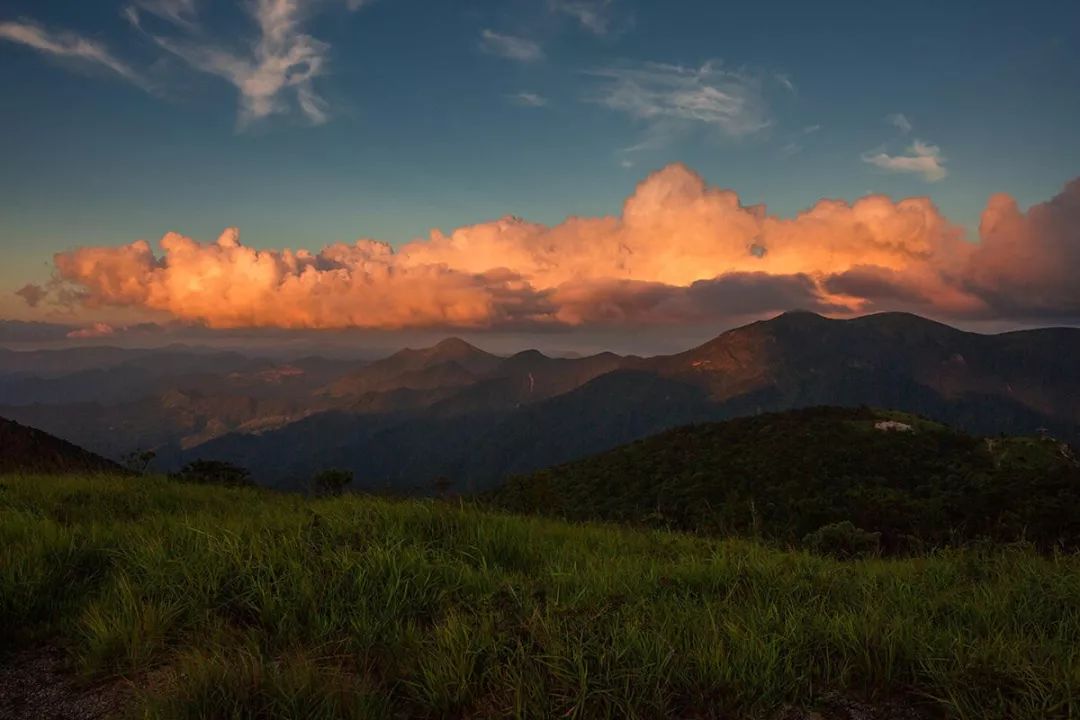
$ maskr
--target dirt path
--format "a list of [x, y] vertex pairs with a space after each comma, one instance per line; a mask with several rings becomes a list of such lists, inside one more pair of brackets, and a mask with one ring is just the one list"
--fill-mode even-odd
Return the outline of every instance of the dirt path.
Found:
[[0, 720], [102, 720], [118, 714], [130, 695], [130, 686], [122, 681], [109, 681], [92, 685], [81, 684], [67, 666], [67, 660], [61, 649], [51, 646], [43, 646], [0, 657]]

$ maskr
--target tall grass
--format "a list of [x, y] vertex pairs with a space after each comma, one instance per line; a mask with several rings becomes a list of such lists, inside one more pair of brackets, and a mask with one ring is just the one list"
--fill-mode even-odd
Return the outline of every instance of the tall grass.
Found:
[[1080, 556], [1039, 556], [1021, 549], [949, 552], [925, 558], [840, 562], [748, 543], [511, 516], [431, 501], [401, 502], [359, 497], [312, 500], [255, 490], [190, 486], [159, 479], [0, 477], [0, 643], [13, 647], [60, 642], [86, 677], [128, 676], [142, 689], [131, 712], [140, 717], [316, 718], [449, 717], [769, 717], [783, 705], [812, 707], [830, 694], [877, 700], [900, 697], [956, 718], [1080, 718]]

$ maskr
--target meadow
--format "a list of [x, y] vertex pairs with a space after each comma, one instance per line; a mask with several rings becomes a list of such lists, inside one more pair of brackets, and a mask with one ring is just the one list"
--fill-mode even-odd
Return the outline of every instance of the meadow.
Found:
[[396, 717], [777, 718], [849, 701], [903, 708], [906, 717], [995, 718], [1077, 718], [1080, 709], [1080, 555], [1036, 552], [1025, 545], [970, 547], [915, 557], [841, 561], [743, 539], [713, 539], [686, 534], [502, 514], [456, 501], [384, 499], [358, 496], [308, 498], [256, 489], [198, 486], [152, 477], [0, 475], [0, 645], [11, 653], [39, 647], [59, 647], [80, 683], [121, 682], [130, 689], [121, 714], [149, 718], [392, 718]]

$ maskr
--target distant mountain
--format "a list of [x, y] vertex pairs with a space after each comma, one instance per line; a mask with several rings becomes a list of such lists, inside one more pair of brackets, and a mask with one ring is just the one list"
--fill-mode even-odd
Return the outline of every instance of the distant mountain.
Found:
[[571, 519], [627, 522], [715, 534], [760, 535], [792, 543], [828, 524], [848, 521], [863, 530], [881, 533], [886, 547], [896, 549], [913, 538], [936, 545], [987, 535], [1006, 541], [1025, 539], [1047, 547], [1080, 545], [1080, 465], [1069, 446], [1045, 437], [977, 438], [910, 415], [859, 408], [822, 408], [796, 410], [678, 428], [581, 460], [511, 479], [489, 497], [495, 505], [517, 512], [548, 514]]
[[529, 471], [599, 452], [664, 429], [684, 424], [822, 404], [887, 407], [921, 414], [976, 433], [1033, 433], [1041, 429], [1069, 441], [1080, 439], [1080, 329], [1055, 329], [988, 335], [965, 332], [909, 314], [883, 314], [848, 320], [831, 320], [812, 313], [794, 312], [736, 329], [685, 353], [648, 359], [608, 355], [577, 359], [552, 359], [530, 350], [501, 361], [473, 383], [435, 390], [396, 390], [395, 403], [385, 394], [368, 396], [369, 407], [379, 408], [363, 417], [354, 412], [314, 413], [297, 422], [256, 435], [228, 434], [186, 451], [183, 458], [206, 457], [244, 462], [263, 480], [287, 487], [315, 466], [341, 466], [355, 471], [359, 487], [426, 488], [435, 476], [449, 476], [462, 488], [490, 488], [509, 474]]
[[257, 479], [283, 487], [304, 481], [314, 468], [341, 466], [357, 473], [357, 486], [404, 489], [429, 486], [434, 477], [449, 476], [463, 488], [489, 488], [511, 473], [526, 472], [602, 451], [676, 425], [817, 405], [868, 405], [914, 412], [974, 433], [1032, 433], [1039, 429], [1064, 439], [1080, 441], [1080, 329], [1049, 329], [990, 335], [965, 332], [912, 315], [893, 313], [836, 321], [806, 312], [793, 312], [726, 332], [703, 345], [675, 355], [646, 358], [605, 353], [581, 358], [553, 358], [531, 349], [503, 358], [453, 338], [426, 349], [408, 349], [371, 363], [306, 358], [287, 363], [178, 348], [150, 351], [87, 348], [82, 356], [0, 352], [0, 413], [114, 458], [135, 449], [157, 449], [161, 470], [197, 456], [240, 462], [251, 467]]
[[501, 359], [483, 351], [458, 338], [449, 338], [430, 348], [417, 350], [406, 349], [358, 369], [334, 382], [325, 389], [325, 394], [334, 397], [358, 397], [368, 393], [400, 389], [430, 389], [444, 384], [455, 385], [469, 384], [479, 376], [497, 367]]
[[26, 472], [37, 473], [126, 473], [119, 465], [42, 431], [0, 418], [0, 474]]

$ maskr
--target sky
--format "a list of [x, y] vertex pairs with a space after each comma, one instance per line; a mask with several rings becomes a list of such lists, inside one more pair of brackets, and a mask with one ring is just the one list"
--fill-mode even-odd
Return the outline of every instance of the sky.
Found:
[[1080, 4], [1073, 2], [713, 2], [709, 0], [133, 0], [72, 3], [65, 0], [5, 0], [0, 15], [0, 319], [70, 323], [104, 336], [147, 321], [215, 328], [418, 330], [632, 338], [679, 328], [714, 329], [799, 306], [838, 316], [885, 310], [911, 310], [957, 324], [1076, 324], [1080, 318], [1080, 184], [1068, 185], [1080, 173]]

